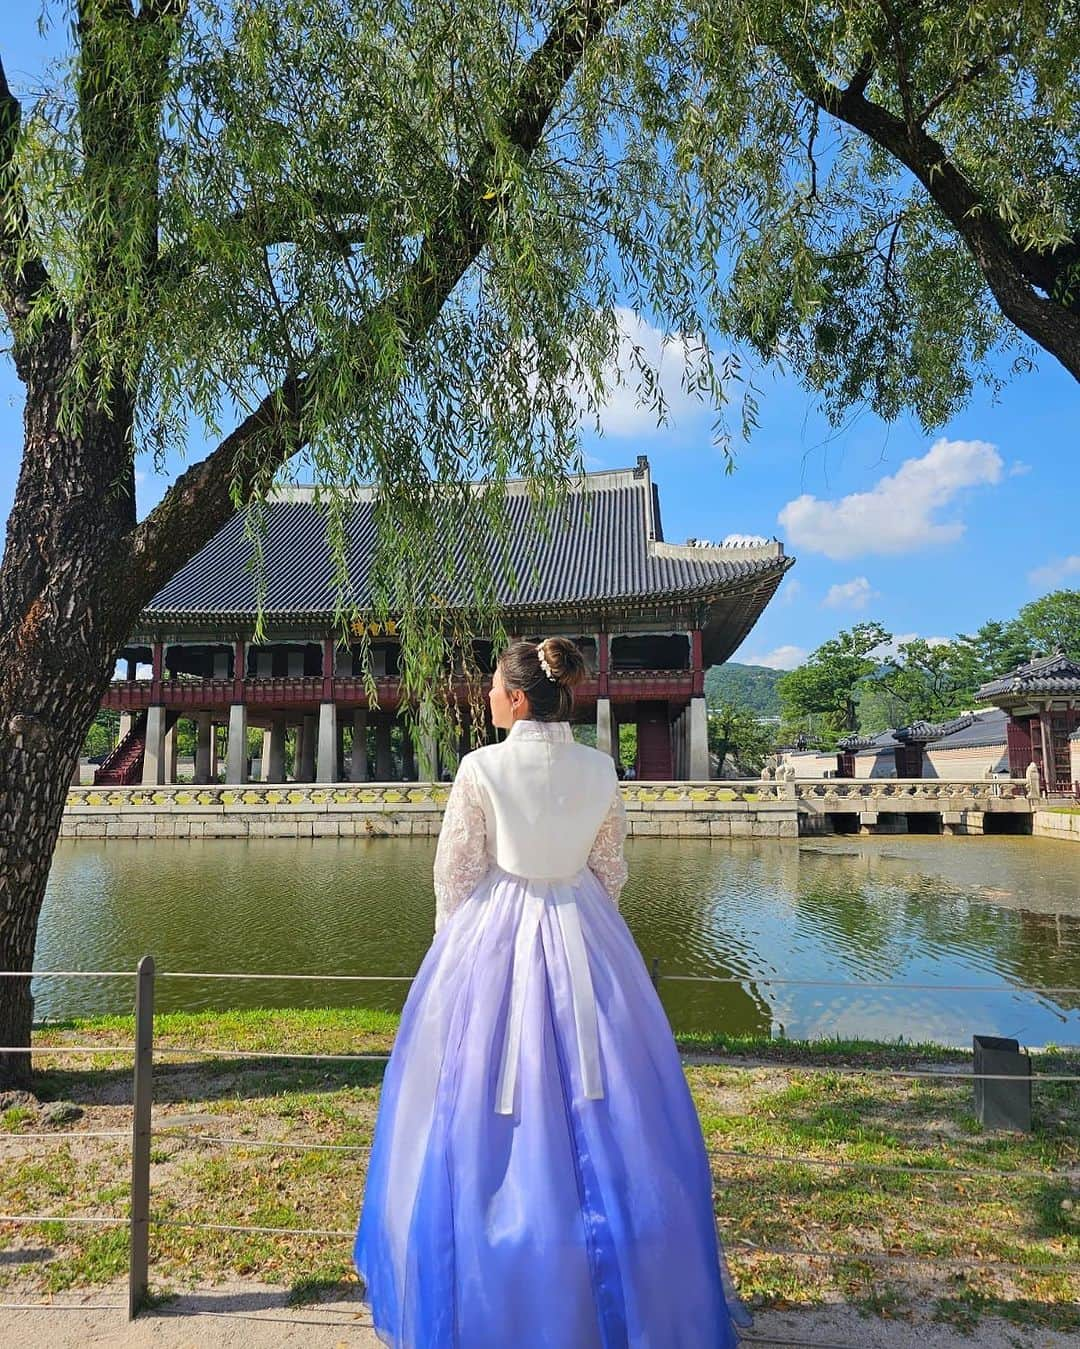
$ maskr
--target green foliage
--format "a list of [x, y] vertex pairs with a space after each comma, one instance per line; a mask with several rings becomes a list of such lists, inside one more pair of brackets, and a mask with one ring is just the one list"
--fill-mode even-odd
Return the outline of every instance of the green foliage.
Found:
[[891, 640], [891, 636], [878, 622], [863, 622], [827, 641], [815, 650], [804, 665], [784, 675], [778, 686], [786, 726], [797, 725], [806, 715], [818, 716], [817, 738], [824, 747], [831, 748], [841, 736], [858, 731], [858, 696], [863, 681], [877, 669], [880, 662], [873, 654]]
[[[972, 634], [960, 634], [954, 640], [931, 643], [919, 638], [901, 644], [892, 655], [874, 660], [865, 644], [878, 634], [881, 645], [890, 639], [879, 624], [861, 624], [818, 648], [803, 667], [783, 677], [780, 686], [788, 739], [798, 730], [807, 730], [806, 717], [814, 713], [824, 717], [824, 725], [810, 728], [814, 739], [830, 747], [841, 732], [872, 733], [918, 720], [941, 721], [977, 707], [976, 694], [982, 685], [1038, 655], [1061, 650], [1080, 658], [1080, 591], [1060, 589], [1025, 606], [1009, 621], [989, 620]], [[855, 703], [844, 701], [849, 690]]]
[[102, 710], [96, 715], [84, 741], [81, 753], [83, 758], [96, 760], [105, 757], [112, 749], [117, 741], [119, 726], [119, 713]]
[[762, 716], [780, 716], [781, 708], [777, 688], [783, 672], [767, 667], [729, 662], [708, 670], [705, 677], [705, 695], [710, 707], [727, 703]]
[[736, 769], [737, 776], [750, 777], [758, 775], [774, 745], [776, 728], [762, 725], [750, 709], [730, 703], [723, 702], [708, 708], [708, 744], [710, 754], [716, 757], [721, 773], [726, 760], [732, 761]]
[[1026, 605], [1019, 611], [1014, 626], [1018, 641], [1027, 641], [1029, 650], [1041, 654], [1052, 654], [1059, 649], [1075, 659], [1080, 659], [1080, 590], [1059, 590], [1050, 593]]
[[779, 353], [805, 383], [821, 392], [834, 422], [864, 401], [886, 420], [911, 407], [927, 427], [945, 422], [968, 397], [974, 380], [997, 381], [988, 362], [992, 352], [1015, 352], [1014, 370], [1029, 367], [1034, 343], [1052, 353], [1080, 379], [1080, 346], [1076, 324], [1080, 291], [1080, 184], [1076, 154], [1080, 136], [1080, 25], [1074, 5], [1043, 0], [975, 5], [968, 0], [901, 6], [866, 0], [792, 7], [788, 0], [738, 0], [704, 9], [691, 28], [711, 74], [687, 130], [688, 152], [697, 156], [710, 204], [727, 197], [731, 207], [722, 227], [725, 257], [734, 261], [718, 282], [722, 326], [769, 361]]
[[[940, 721], [971, 705], [974, 691], [969, 684], [970, 670], [954, 643], [931, 643], [918, 638], [899, 645], [896, 656], [881, 667], [867, 680], [867, 685], [880, 695], [885, 694], [882, 705], [889, 708], [893, 718], [886, 724], [894, 726], [919, 720]], [[860, 715], [861, 730], [870, 729]], [[860, 714], [864, 709], [860, 700]]]

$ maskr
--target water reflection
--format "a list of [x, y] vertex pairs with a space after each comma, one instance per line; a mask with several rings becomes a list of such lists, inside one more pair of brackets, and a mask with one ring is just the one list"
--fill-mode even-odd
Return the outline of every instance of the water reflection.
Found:
[[[642, 840], [631, 844], [631, 876], [622, 909], [647, 961], [658, 956], [663, 971], [746, 977], [744, 984], [665, 984], [663, 997], [675, 1028], [765, 1033], [897, 1036], [969, 1043], [973, 1031], [1016, 1035], [1029, 1044], [1080, 1042], [1080, 997], [1074, 994], [1035, 995], [1009, 989], [1010, 984], [1080, 987], [1080, 849], [1071, 844], [1019, 838], [948, 839], [908, 838], [783, 841]], [[42, 918], [36, 961], [40, 968], [130, 969], [144, 951], [154, 952], [161, 969], [412, 974], [431, 940], [433, 846], [423, 840], [67, 842], [57, 852]], [[398, 1009], [406, 986], [162, 981], [158, 1008], [366, 1004]], [[35, 983], [38, 1016], [129, 1010], [132, 984], [99, 980], [40, 980]], [[818, 989], [767, 985], [769, 978], [891, 981], [935, 985], [932, 991]], [[945, 985], [988, 984], [1001, 992], [953, 993]]]

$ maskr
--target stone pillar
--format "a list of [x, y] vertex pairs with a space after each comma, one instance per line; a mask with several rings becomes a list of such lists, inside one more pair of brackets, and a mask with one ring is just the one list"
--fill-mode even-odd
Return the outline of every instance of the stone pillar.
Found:
[[81, 752], [76, 758], [71, 780], [71, 785], [78, 787], [82, 785], [82, 757]]
[[211, 771], [211, 739], [212, 729], [210, 713], [201, 712], [196, 715], [196, 742], [194, 772], [194, 783], [205, 784], [210, 781]]
[[338, 760], [337, 710], [335, 702], [327, 701], [320, 704], [318, 735], [317, 781], [328, 783], [337, 781]]
[[709, 765], [707, 712], [705, 698], [696, 696], [691, 699], [689, 711], [689, 778], [694, 781], [706, 781], [710, 778]]
[[247, 708], [245, 703], [239, 702], [231, 704], [229, 715], [226, 772], [226, 782], [230, 784], [242, 784], [248, 780], [247, 729]]
[[[269, 782], [282, 783], [286, 780], [285, 771], [285, 753], [286, 719], [284, 714], [274, 714], [270, 731], [268, 747], [264, 744], [264, 779]], [[268, 748], [268, 758], [265, 756]]]
[[439, 745], [432, 726], [432, 709], [428, 706], [422, 708], [417, 730], [418, 737], [417, 746], [419, 757], [419, 776], [422, 781], [434, 782], [439, 780]]
[[596, 749], [613, 756], [616, 751], [615, 732], [610, 699], [606, 697], [598, 697], [596, 707]]
[[296, 776], [298, 781], [311, 782], [315, 780], [315, 765], [317, 726], [317, 717], [313, 714], [305, 714], [302, 719], [302, 736], [298, 753], [298, 767]]
[[121, 712], [119, 722], [118, 743], [122, 743], [130, 733], [134, 720], [133, 714], [129, 712]]
[[164, 744], [165, 764], [165, 771], [164, 782], [173, 785], [177, 780], [177, 762], [178, 758], [177, 737], [177, 722], [166, 732]]
[[219, 750], [217, 728], [217, 724], [211, 720], [210, 731], [210, 782], [217, 782], [219, 773]]
[[302, 781], [303, 742], [304, 732], [303, 717], [295, 728], [293, 779], [297, 782]]
[[376, 724], [376, 780], [380, 782], [387, 782], [392, 779], [393, 765], [391, 739], [391, 726], [388, 714], [381, 714]]
[[358, 708], [353, 711], [353, 739], [350, 780], [357, 782], [369, 780], [369, 769], [367, 747], [367, 709]]
[[165, 762], [165, 708], [161, 705], [157, 704], [149, 707], [147, 713], [145, 746], [144, 751], [142, 781], [142, 785], [160, 785], [164, 782]]
[[272, 733], [270, 729], [264, 727], [260, 758], [259, 780], [265, 783], [271, 781], [270, 768], [271, 739]]
[[410, 728], [404, 719], [399, 719], [402, 732], [402, 778], [408, 781], [415, 780], [417, 776], [416, 756], [415, 747]]

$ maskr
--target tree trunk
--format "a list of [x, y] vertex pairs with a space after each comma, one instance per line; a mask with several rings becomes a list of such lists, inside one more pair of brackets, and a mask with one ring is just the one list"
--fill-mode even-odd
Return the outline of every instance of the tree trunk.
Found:
[[[118, 556], [118, 541], [126, 537], [134, 521], [130, 404], [117, 397], [110, 408], [85, 410], [77, 433], [62, 428], [60, 391], [71, 346], [70, 331], [60, 323], [17, 357], [26, 390], [24, 455], [0, 573], [0, 971], [28, 971], [32, 968], [37, 924], [68, 789], [80, 748], [111, 677], [115, 658], [145, 598]], [[0, 1048], [29, 1046], [33, 1011], [28, 978], [0, 977]], [[28, 1053], [0, 1053], [0, 1082], [26, 1082], [30, 1068]]]
[[[32, 968], [38, 920], [58, 834], [67, 791], [79, 747], [69, 735], [58, 759], [52, 752], [27, 749], [25, 734], [19, 747], [5, 745], [0, 753], [0, 970], [25, 972]], [[33, 1011], [29, 978], [0, 977], [0, 1040], [5, 1048], [29, 1045]], [[0, 1085], [27, 1085], [30, 1074], [29, 1054], [0, 1053]]]

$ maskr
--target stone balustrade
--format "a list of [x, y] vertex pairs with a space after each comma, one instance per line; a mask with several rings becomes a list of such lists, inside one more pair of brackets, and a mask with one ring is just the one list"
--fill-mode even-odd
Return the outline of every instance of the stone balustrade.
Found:
[[[69, 788], [61, 837], [126, 838], [423, 835], [437, 834], [450, 787], [447, 783], [271, 783]], [[1032, 810], [1023, 780], [847, 780], [825, 779], [691, 782], [628, 782], [621, 784], [631, 836], [791, 838], [828, 829], [829, 816], [857, 815], [859, 824], [868, 829], [907, 813], [938, 812], [949, 832], [981, 832], [985, 812]]]

